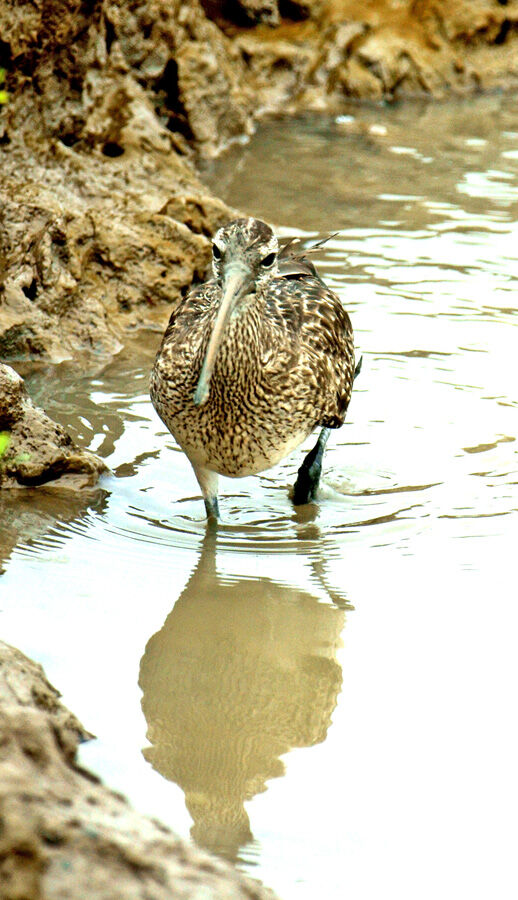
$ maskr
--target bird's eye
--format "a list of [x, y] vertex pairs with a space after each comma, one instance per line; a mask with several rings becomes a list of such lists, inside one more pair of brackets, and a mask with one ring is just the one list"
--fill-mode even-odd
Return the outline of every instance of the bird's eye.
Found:
[[276, 256], [275, 252], [271, 253], [261, 260], [261, 265], [266, 268], [272, 266], [275, 260]]
[[212, 246], [212, 250], [214, 259], [219, 260], [220, 260], [222, 255], [220, 250], [218, 246], [214, 243]]

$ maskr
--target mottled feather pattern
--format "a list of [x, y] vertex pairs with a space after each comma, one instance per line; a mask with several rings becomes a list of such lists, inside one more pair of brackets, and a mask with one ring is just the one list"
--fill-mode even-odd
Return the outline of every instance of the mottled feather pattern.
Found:
[[[238, 476], [255, 473], [272, 466], [298, 445], [318, 426], [336, 428], [343, 424], [352, 389], [355, 365], [352, 327], [348, 316], [339, 299], [316, 274], [313, 264], [286, 254], [271, 277], [262, 276], [262, 282], [241, 301], [239, 310], [231, 317], [216, 357], [207, 401], [196, 407], [193, 399], [223, 290], [217, 277], [191, 291], [171, 317], [155, 362], [151, 382], [151, 396], [157, 412], [194, 464], [228, 476]], [[258, 246], [268, 238], [259, 226], [268, 227], [256, 220], [239, 220], [255, 223], [256, 234], [250, 225], [247, 240]]]

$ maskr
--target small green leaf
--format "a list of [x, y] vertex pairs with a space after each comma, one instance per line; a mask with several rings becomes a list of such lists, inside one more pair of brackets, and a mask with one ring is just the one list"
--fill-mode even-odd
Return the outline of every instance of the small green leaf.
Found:
[[9, 98], [8, 92], [4, 90], [0, 90], [0, 105], [5, 105], [8, 101], [8, 96]]
[[0, 67], [0, 85], [4, 83], [6, 79], [6, 69], [2, 67]]
[[4, 455], [10, 443], [10, 433], [4, 431], [0, 433], [0, 457]]

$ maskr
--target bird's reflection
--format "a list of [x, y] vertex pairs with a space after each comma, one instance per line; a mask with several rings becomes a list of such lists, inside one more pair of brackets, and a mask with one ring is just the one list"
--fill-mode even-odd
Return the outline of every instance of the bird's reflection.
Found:
[[345, 617], [344, 609], [323, 602], [305, 590], [275, 582], [268, 577], [226, 579], [218, 573], [216, 562], [216, 534], [207, 533], [198, 565], [160, 631], [149, 640], [139, 671], [150, 744], [144, 751], [145, 758], [166, 778], [177, 783], [185, 793], [186, 805], [194, 821], [192, 836], [200, 845], [235, 860], [241, 847], [253, 838], [244, 803], [266, 789], [266, 780], [282, 775], [285, 769], [280, 757], [293, 748], [311, 746], [325, 740], [342, 682], [342, 671], [335, 658]]

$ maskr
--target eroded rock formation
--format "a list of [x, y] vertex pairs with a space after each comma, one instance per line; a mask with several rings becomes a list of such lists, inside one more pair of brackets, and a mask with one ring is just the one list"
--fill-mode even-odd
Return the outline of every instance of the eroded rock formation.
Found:
[[93, 453], [78, 448], [64, 429], [48, 417], [44, 411], [34, 405], [28, 395], [21, 377], [11, 368], [0, 363], [0, 488], [17, 487], [30, 487], [49, 483], [59, 478], [61, 486], [69, 485], [75, 488], [93, 486], [102, 472], [107, 470], [105, 463]]

